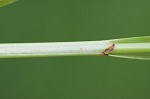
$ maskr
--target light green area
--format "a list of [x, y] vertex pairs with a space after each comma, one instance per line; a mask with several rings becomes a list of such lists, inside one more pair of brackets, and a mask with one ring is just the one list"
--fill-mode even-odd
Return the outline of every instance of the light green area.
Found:
[[[114, 48], [115, 49], [111, 52], [110, 56], [125, 58], [137, 59], [150, 60], [150, 36], [146, 36], [142, 37], [135, 37], [125, 38], [110, 40], [117, 46], [121, 46], [121, 45], [125, 48], [116, 48], [118, 47]], [[129, 47], [129, 46], [124, 47], [125, 45], [126, 44], [132, 45], [134, 45]], [[139, 46], [138, 47], [134, 47], [135, 43], [137, 45], [135, 46]]]
[[150, 43], [150, 36], [144, 36], [140, 37], [136, 37], [122, 38], [110, 40], [114, 43]]
[[11, 4], [17, 1], [18, 0], [0, 0], [0, 7], [2, 7], [6, 5]]
[[[35, 58], [0, 59], [0, 99], [150, 99], [150, 66], [150, 61], [126, 59], [96, 56], [80, 56], [74, 57], [57, 57]], [[18, 2], [0, 9], [0, 43], [13, 43], [18, 42], [18, 43], [41, 42], [68, 41], [76, 41], [99, 40], [123, 38], [141, 36], [145, 36], [150, 34], [150, 0], [20, 0]]]

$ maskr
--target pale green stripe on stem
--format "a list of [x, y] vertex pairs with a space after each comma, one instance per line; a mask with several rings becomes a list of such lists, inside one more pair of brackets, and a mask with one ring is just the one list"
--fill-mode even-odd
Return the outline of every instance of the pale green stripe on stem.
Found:
[[111, 41], [114, 43], [115, 43], [115, 47], [113, 51], [110, 54], [110, 56], [117, 57], [125, 58], [138, 59], [150, 60], [150, 36], [145, 36], [141, 37], [137, 37], [125, 38], [110, 40]]

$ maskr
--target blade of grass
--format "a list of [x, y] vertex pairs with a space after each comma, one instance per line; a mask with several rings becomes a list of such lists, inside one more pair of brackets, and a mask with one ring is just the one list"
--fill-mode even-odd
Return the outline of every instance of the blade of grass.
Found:
[[[52, 56], [72, 56], [83, 55], [81, 56], [88, 55], [103, 55], [106, 53], [103, 53], [105, 50], [113, 45], [110, 41], [86, 41], [82, 42], [64, 42], [46, 43], [20, 43], [4, 44], [0, 44], [0, 58], [20, 57], [35, 57]], [[109, 51], [105, 54], [109, 53]]]
[[107, 56], [109, 55], [115, 57], [127, 58], [134, 59], [139, 59], [150, 60], [150, 36], [146, 36], [142, 37], [125, 38], [109, 40], [97, 41], [91, 41], [73, 42], [63, 42], [45, 43], [16, 43], [4, 44], [0, 44], [0, 58], [4, 58], [23, 57], [36, 57], [55, 56], [75, 56], [79, 55], [83, 56], [88, 55], [98, 55]]
[[137, 59], [150, 60], [150, 36], [144, 36], [142, 37], [137, 37], [125, 38], [110, 40], [111, 42], [115, 43], [115, 47], [113, 51], [111, 52], [110, 56], [117, 57], [126, 58]]
[[6, 5], [11, 4], [17, 1], [18, 0], [0, 0], [0, 7], [2, 7]]

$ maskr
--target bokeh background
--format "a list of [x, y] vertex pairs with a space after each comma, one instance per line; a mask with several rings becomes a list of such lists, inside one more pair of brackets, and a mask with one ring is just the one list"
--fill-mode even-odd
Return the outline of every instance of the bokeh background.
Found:
[[[0, 59], [0, 99], [150, 99], [150, 62], [148, 61], [135, 60], [95, 56], [79, 56], [75, 57], [55, 57], [10, 59]], [[11, 5], [1, 8], [0, 9], [0, 43], [19, 42], [42, 42], [65, 41], [100, 40], [109, 39], [138, 36], [145, 36], [150, 34], [150, 0], [21, 0]]]

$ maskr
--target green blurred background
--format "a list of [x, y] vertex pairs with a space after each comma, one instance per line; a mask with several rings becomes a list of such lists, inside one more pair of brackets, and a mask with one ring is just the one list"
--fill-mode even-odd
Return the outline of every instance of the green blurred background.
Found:
[[[57, 57], [35, 58], [7, 59], [0, 59], [0, 99], [150, 99], [150, 62], [148, 61], [135, 60], [95, 56], [78, 56], [76, 57]], [[143, 36], [150, 34], [150, 0], [140, 0], [19, 0], [18, 2], [0, 9], [0, 43], [15, 42], [42, 42], [65, 41], [97, 40], [120, 38], [124, 37]]]

